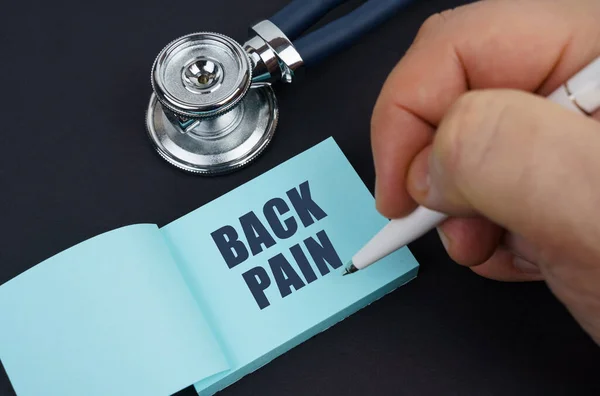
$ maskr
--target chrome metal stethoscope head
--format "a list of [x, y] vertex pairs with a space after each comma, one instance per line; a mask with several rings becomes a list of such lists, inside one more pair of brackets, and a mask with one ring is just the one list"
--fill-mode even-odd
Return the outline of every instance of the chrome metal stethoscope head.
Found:
[[226, 173], [246, 165], [260, 155], [270, 142], [278, 123], [278, 107], [276, 97], [271, 84], [279, 79], [291, 83], [295, 70], [302, 65], [302, 60], [287, 37], [273, 24], [268, 21], [263, 21], [252, 28], [253, 37], [242, 46], [234, 40], [221, 34], [205, 32], [189, 34], [173, 41], [160, 51], [152, 66], [151, 77], [153, 92], [151, 96], [146, 118], [147, 130], [154, 147], [163, 158], [174, 166], [193, 173], [210, 175]]

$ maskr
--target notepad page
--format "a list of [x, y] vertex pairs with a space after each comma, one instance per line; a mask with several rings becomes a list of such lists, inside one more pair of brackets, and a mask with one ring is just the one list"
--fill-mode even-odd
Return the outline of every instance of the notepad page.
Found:
[[388, 221], [375, 210], [374, 199], [332, 138], [325, 141], [227, 194], [161, 229], [193, 294], [202, 304], [202, 308], [230, 365], [230, 370], [196, 383], [196, 390], [202, 395], [212, 394], [234, 382], [295, 346], [398, 287], [416, 276], [418, 264], [407, 248], [401, 249], [375, 265], [350, 276], [342, 276], [343, 264]]
[[87, 240], [39, 264], [0, 287], [0, 358], [18, 396], [60, 395], [67, 396], [170, 395], [201, 379], [229, 368], [209, 326], [171, 256], [156, 225], [136, 225], [118, 229]]

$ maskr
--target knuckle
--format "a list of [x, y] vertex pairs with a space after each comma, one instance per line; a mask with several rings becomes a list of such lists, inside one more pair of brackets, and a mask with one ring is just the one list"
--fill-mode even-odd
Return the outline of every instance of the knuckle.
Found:
[[454, 10], [450, 9], [442, 12], [435, 13], [429, 16], [423, 23], [419, 29], [414, 42], [418, 42], [425, 38], [430, 36], [441, 30], [442, 28], [452, 16], [454, 14]]

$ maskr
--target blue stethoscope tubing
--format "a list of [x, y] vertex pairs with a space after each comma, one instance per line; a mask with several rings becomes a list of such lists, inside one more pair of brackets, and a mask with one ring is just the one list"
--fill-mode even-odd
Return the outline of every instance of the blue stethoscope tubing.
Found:
[[269, 19], [274, 24], [292, 41], [294, 46], [302, 58], [305, 66], [312, 66], [329, 56], [350, 46], [359, 38], [391, 17], [403, 8], [411, 4], [415, 0], [369, 0], [346, 15], [302, 37], [298, 37], [328, 12], [348, 0], [294, 0]]

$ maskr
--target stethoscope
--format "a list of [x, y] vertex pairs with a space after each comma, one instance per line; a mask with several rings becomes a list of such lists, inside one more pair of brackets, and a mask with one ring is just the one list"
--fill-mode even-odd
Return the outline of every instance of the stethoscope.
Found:
[[276, 96], [272, 86], [277, 81], [291, 83], [297, 79], [299, 69], [315, 65], [330, 55], [349, 46], [364, 34], [387, 20], [413, 0], [369, 0], [348, 14], [304, 36], [299, 37], [329, 11], [348, 0], [294, 0], [271, 18], [260, 22], [250, 28], [250, 38], [242, 45], [225, 35], [207, 32], [188, 34], [169, 43], [158, 55], [153, 64], [151, 74], [152, 92], [146, 116], [147, 129], [151, 142], [162, 158], [176, 167], [196, 174], [211, 175], [223, 174], [241, 168], [256, 159], [270, 143], [278, 123], [279, 114]]

